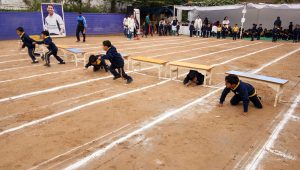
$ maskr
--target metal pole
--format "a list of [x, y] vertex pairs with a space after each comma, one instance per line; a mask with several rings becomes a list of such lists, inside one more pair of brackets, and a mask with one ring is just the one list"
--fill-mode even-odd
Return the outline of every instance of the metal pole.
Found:
[[242, 10], [243, 16], [241, 20], [241, 25], [240, 38], [242, 38], [243, 28], [245, 20], [246, 8], [247, 4], [245, 3], [243, 11]]

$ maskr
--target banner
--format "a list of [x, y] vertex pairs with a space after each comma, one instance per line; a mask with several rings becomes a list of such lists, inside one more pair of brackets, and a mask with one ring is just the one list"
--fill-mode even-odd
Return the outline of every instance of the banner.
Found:
[[64, 13], [62, 4], [56, 3], [42, 3], [41, 6], [42, 21], [43, 25], [43, 29], [49, 31], [51, 37], [65, 37], [66, 35], [65, 22], [64, 17]]

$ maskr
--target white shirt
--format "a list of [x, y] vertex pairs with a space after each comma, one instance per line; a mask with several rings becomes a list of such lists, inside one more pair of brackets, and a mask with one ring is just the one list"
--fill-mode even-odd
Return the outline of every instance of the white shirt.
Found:
[[64, 22], [61, 17], [61, 16], [55, 13], [52, 16], [48, 15], [45, 19], [45, 26], [44, 24], [45, 28], [44, 29], [48, 31], [49, 31], [50, 35], [52, 32], [52, 34], [63, 35], [64, 32], [65, 34], [65, 27]]
[[128, 27], [129, 31], [134, 32], [135, 24], [135, 23], [134, 19], [130, 18], [128, 20]]
[[123, 23], [124, 28], [127, 28], [128, 26], [128, 19], [126, 18], [124, 18]]
[[213, 25], [215, 26], [212, 26], [212, 32], [217, 33], [217, 26]]
[[229, 26], [230, 22], [229, 20], [223, 20], [222, 24], [225, 25]]
[[201, 18], [197, 18], [195, 21], [194, 26], [196, 30], [201, 30], [202, 26], [202, 19]]

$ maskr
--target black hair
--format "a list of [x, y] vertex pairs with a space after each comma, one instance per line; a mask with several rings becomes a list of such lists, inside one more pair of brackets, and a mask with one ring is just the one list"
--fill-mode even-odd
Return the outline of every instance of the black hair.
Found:
[[79, 14], [82, 14], [82, 12], [79, 12]]
[[110, 41], [109, 40], [105, 40], [104, 42], [103, 40], [103, 46], [111, 47], [112, 46]]
[[49, 36], [50, 35], [48, 31], [43, 31], [40, 33], [46, 36]]
[[23, 27], [19, 27], [15, 30], [22, 32], [24, 32], [24, 28]]
[[238, 76], [233, 74], [229, 74], [229, 75], [225, 77], [225, 81], [231, 84], [238, 84], [239, 80]]
[[92, 63], [97, 61], [98, 57], [94, 55], [91, 55], [89, 58], [89, 63]]

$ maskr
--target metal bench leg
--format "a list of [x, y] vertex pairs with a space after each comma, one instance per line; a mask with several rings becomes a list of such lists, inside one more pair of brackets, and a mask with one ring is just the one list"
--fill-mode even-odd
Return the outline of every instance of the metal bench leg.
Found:
[[176, 79], [178, 79], [178, 77], [179, 71], [177, 66], [176, 68], [177, 72], [176, 70], [177, 75], [176, 73]]
[[276, 107], [279, 99], [281, 96], [283, 91], [282, 90], [281, 86], [278, 86], [276, 92], [275, 100], [274, 103], [274, 107]]

